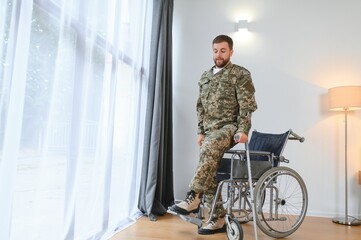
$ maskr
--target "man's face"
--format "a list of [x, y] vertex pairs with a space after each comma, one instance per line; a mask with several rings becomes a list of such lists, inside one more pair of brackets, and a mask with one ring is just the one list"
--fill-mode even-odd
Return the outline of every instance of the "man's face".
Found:
[[214, 62], [217, 67], [221, 68], [227, 65], [230, 60], [231, 55], [232, 57], [233, 51], [232, 49], [231, 51], [227, 42], [222, 42], [220, 43], [214, 43], [213, 46], [213, 58]]

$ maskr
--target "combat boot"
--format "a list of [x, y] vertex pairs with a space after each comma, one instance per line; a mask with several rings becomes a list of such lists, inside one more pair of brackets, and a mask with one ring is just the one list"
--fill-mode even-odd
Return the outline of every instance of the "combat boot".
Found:
[[202, 194], [200, 193], [196, 193], [196, 192], [192, 190], [193, 191], [188, 192], [184, 201], [181, 201], [181, 202], [170, 207], [170, 210], [179, 214], [184, 215], [188, 215], [191, 213], [196, 213], [199, 211], [199, 207], [202, 199]]
[[221, 217], [217, 218], [214, 218], [204, 227], [199, 228], [198, 230], [198, 234], [204, 235], [208, 235], [218, 233], [226, 232], [226, 228], [225, 217]]

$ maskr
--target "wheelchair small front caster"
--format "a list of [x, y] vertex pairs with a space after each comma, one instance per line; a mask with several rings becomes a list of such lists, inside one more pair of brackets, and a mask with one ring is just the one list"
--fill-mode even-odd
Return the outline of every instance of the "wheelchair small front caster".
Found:
[[232, 219], [229, 219], [229, 224], [227, 224], [227, 236], [228, 240], [243, 240], [243, 229], [239, 222], [236, 218]]

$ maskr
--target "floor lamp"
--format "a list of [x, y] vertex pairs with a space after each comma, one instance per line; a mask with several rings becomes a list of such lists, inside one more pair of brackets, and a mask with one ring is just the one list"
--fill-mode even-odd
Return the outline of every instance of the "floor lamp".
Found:
[[361, 225], [360, 221], [353, 217], [348, 216], [348, 186], [347, 179], [348, 181], [347, 168], [347, 116], [348, 112], [356, 110], [361, 109], [361, 86], [340, 86], [342, 87], [337, 87], [329, 89], [328, 92], [329, 102], [330, 106], [330, 110], [335, 111], [343, 111], [345, 120], [345, 155], [344, 159], [345, 163], [345, 213], [344, 217], [336, 217], [331, 220], [334, 222], [340, 224], [352, 226]]

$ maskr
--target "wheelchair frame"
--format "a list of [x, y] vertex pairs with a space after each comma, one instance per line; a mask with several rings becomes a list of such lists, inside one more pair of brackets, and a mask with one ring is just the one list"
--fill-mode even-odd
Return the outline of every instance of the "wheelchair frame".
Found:
[[[302, 223], [306, 214], [308, 205], [308, 198], [306, 186], [300, 175], [292, 169], [287, 167], [279, 166], [280, 162], [288, 163], [290, 161], [281, 155], [288, 140], [297, 140], [301, 142], [306, 140], [290, 130], [282, 134], [267, 134], [271, 136], [279, 135], [284, 138], [280, 143], [277, 155], [271, 151], [253, 150], [248, 148], [252, 143], [252, 135], [250, 144], [245, 143], [245, 150], [228, 150], [224, 154], [231, 154], [231, 158], [222, 158], [230, 161], [230, 172], [226, 171], [223, 175], [230, 175], [219, 182], [210, 213], [208, 218], [205, 217], [204, 210], [204, 201], [202, 201], [197, 218], [186, 216], [181, 217], [187, 221], [193, 223], [201, 227], [204, 219], [208, 219], [207, 222], [211, 220], [217, 204], [223, 204], [226, 209], [227, 238], [231, 240], [243, 240], [243, 231], [240, 222], [245, 223], [253, 219], [255, 240], [258, 240], [257, 231], [257, 226], [267, 235], [276, 238], [283, 238], [288, 236], [297, 230]], [[222, 196], [222, 191], [225, 186], [227, 190], [225, 196]], [[252, 158], [267, 158], [262, 160], [252, 160]], [[264, 134], [255, 131], [252, 133]], [[250, 218], [251, 212], [253, 216]]]

